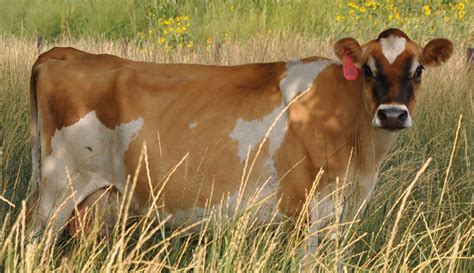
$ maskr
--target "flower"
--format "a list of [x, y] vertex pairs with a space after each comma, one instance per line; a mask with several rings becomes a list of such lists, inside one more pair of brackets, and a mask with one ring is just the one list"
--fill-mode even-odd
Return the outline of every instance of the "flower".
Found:
[[374, 11], [376, 8], [376, 2], [372, 1], [367, 1], [365, 4], [366, 6], [373, 9]]
[[337, 22], [340, 22], [344, 20], [344, 16], [337, 16], [336, 19]]
[[465, 6], [464, 3], [459, 3], [457, 7], [459, 11], [460, 10], [464, 10]]
[[367, 10], [363, 7], [361, 7], [360, 10], [360, 12], [365, 13], [366, 11]]
[[431, 14], [431, 10], [429, 6], [430, 5], [424, 5], [423, 7], [423, 11], [425, 15], [429, 15]]
[[162, 36], [159, 40], [159, 44], [162, 44], [166, 42], [166, 39], [163, 37]]

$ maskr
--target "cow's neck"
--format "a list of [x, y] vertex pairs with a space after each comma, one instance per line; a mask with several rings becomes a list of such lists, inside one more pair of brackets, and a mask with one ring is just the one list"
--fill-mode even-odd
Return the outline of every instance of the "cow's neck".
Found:
[[387, 154], [393, 146], [396, 140], [398, 133], [385, 130], [381, 129], [377, 129], [373, 128], [372, 124], [368, 124], [361, 128], [356, 128], [357, 132], [355, 135], [355, 142], [354, 144], [357, 148], [356, 154], [357, 158], [361, 164], [361, 166], [364, 166], [368, 172], [377, 171]]
[[[331, 156], [340, 162], [348, 159], [353, 151], [353, 161], [359, 171], [367, 175], [376, 173], [386, 155], [394, 144], [398, 133], [395, 133], [380, 129], [375, 129], [372, 124], [373, 115], [366, 111], [363, 103], [362, 80], [358, 81], [347, 82], [336, 87], [326, 86], [311, 91], [292, 106], [289, 112], [290, 123], [298, 137], [304, 142], [305, 152], [311, 160], [314, 170], [318, 170], [322, 167], [328, 166], [329, 171], [337, 175], [344, 174], [348, 164], [342, 164], [332, 169], [328, 164]], [[321, 160], [321, 152], [326, 153], [327, 159]]]

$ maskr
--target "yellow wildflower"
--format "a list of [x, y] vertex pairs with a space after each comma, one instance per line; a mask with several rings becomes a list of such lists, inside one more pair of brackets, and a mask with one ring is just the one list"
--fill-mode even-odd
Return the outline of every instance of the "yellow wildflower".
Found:
[[424, 6], [423, 7], [423, 11], [425, 15], [429, 15], [431, 14], [431, 10], [429, 6], [430, 5], [426, 5]]
[[193, 42], [191, 40], [186, 46], [187, 48], [191, 48], [193, 46]]
[[337, 22], [340, 22], [344, 20], [344, 16], [337, 16], [336, 19]]
[[465, 6], [464, 3], [459, 3], [457, 8], [459, 9], [457, 10], [464, 10]]
[[367, 4], [365, 5], [373, 10], [377, 9], [376, 8], [376, 2], [372, 1], [368, 1], [365, 3]]
[[400, 14], [401, 13], [397, 12], [395, 13], [394, 14], [394, 19], [396, 20], [400, 19]]
[[367, 10], [363, 7], [361, 7], [360, 10], [360, 12], [365, 13], [366, 11]]
[[212, 43], [212, 39], [210, 36], [207, 40], [207, 44], [210, 45]]
[[354, 15], [354, 10], [350, 10], [349, 13], [350, 15]]
[[461, 18], [463, 18], [465, 14], [464, 10], [460, 10], [458, 13], [459, 18], [463, 19]]
[[159, 44], [162, 44], [166, 42], [166, 39], [163, 37], [162, 36], [159, 40]]

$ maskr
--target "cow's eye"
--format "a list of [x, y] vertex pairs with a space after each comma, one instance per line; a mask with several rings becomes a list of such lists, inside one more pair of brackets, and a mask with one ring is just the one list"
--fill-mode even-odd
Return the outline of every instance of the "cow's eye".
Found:
[[368, 79], [370, 79], [374, 77], [374, 76], [370, 67], [368, 66], [370, 65], [365, 64], [363, 67], [365, 77]]
[[422, 75], [422, 72], [424, 68], [422, 65], [419, 65], [416, 69], [414, 75], [412, 76], [416, 79], [420, 79]]

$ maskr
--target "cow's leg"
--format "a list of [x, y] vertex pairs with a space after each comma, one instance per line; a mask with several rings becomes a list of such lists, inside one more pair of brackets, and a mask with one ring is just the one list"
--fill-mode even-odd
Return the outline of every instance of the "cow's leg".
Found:
[[73, 237], [83, 233], [87, 236], [93, 229], [96, 224], [99, 229], [99, 235], [105, 237], [111, 234], [118, 217], [120, 206], [120, 193], [113, 187], [109, 187], [107, 188], [99, 189], [81, 202], [73, 212], [67, 228], [68, 231]]
[[[306, 242], [306, 256], [311, 257], [317, 250], [322, 239], [336, 240], [344, 234], [344, 229], [348, 227], [348, 223], [354, 222], [361, 214], [366, 207], [367, 201], [370, 197], [374, 189], [374, 183], [369, 183], [376, 178], [372, 175], [363, 177], [354, 184], [348, 184], [333, 182], [321, 190], [317, 192], [310, 202], [310, 226], [309, 237]], [[344, 266], [344, 259], [349, 253], [342, 253], [338, 262], [336, 271], [341, 272]]]
[[[340, 229], [338, 223], [342, 223], [342, 215], [344, 208], [344, 197], [343, 187], [334, 182], [316, 192], [309, 201], [309, 230], [304, 245], [304, 251], [302, 263], [304, 271], [311, 272], [315, 270], [318, 249], [320, 246], [322, 240], [336, 240]], [[343, 265], [339, 262], [338, 268]]]

